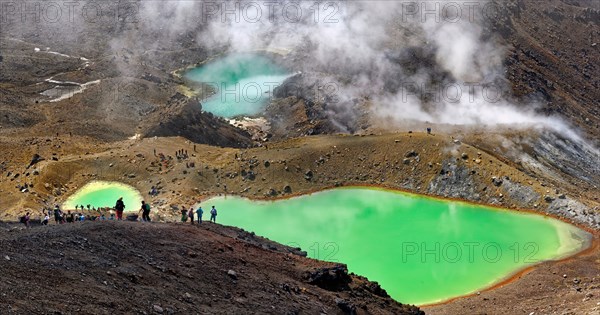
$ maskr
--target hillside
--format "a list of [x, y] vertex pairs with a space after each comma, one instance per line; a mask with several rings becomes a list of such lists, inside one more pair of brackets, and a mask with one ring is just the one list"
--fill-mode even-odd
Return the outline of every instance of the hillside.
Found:
[[342, 314], [397, 314], [416, 315], [425, 314], [414, 307], [400, 304], [392, 300], [378, 285], [358, 276], [346, 274], [345, 266], [303, 258], [297, 250], [282, 246], [241, 230], [208, 223], [197, 226], [175, 224], [99, 221], [53, 226], [39, 226], [26, 230], [11, 224], [2, 224], [0, 231], [0, 265], [3, 275], [0, 284], [0, 312], [8, 314], [82, 314], [142, 313], [147, 314]]

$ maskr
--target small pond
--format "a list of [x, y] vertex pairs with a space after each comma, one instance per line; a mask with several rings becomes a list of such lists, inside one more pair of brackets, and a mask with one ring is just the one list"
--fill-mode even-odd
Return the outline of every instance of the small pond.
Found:
[[79, 189], [63, 203], [62, 208], [66, 210], [74, 210], [76, 205], [83, 205], [97, 208], [104, 207], [114, 207], [118, 198], [122, 196], [126, 207], [124, 211], [136, 211], [140, 209], [142, 197], [140, 193], [133, 187], [119, 182], [97, 181], [92, 181]]
[[[285, 69], [277, 65], [265, 55], [253, 53], [234, 53], [208, 62], [186, 72], [183, 77], [191, 81], [204, 84], [202, 89], [210, 90], [212, 95], [201, 101], [203, 110], [225, 118], [231, 118], [241, 116], [258, 116], [263, 112], [271, 97], [274, 88], [281, 85], [291, 74]], [[209, 94], [204, 92], [200, 94]]]

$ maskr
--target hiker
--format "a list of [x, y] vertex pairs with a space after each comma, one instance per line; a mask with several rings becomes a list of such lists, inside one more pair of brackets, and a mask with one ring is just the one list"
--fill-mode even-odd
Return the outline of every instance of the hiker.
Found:
[[69, 223], [73, 223], [74, 219], [73, 215], [70, 210], [69, 210], [66, 217], [66, 222]]
[[187, 213], [188, 213], [185, 207], [183, 206], [182, 205], [181, 213], [182, 215], [181, 220], [182, 222], [186, 222], [187, 220]]
[[60, 209], [58, 205], [56, 205], [54, 209], [54, 215], [56, 224], [59, 224], [61, 221], [61, 217], [62, 217]]
[[125, 205], [123, 201], [123, 197], [120, 197], [117, 201], [115, 207], [116, 212], [117, 216], [117, 220], [122, 220], [123, 218], [123, 212], [125, 208]]
[[201, 224], [202, 223], [202, 219], [203, 211], [202, 207], [199, 207], [196, 211], [197, 216], [198, 224]]
[[425, 130], [427, 130], [427, 134], [431, 134], [432, 129], [429, 127]]
[[28, 228], [30, 227], [29, 223], [30, 219], [30, 214], [31, 213], [27, 212], [26, 215], [21, 217], [20, 220], [21, 223], [26, 224], [24, 225]]
[[211, 221], [215, 223], [216, 223], [217, 211], [215, 207], [216, 206], [212, 206], [212, 208], [210, 212], [211, 215], [210, 220]]
[[188, 216], [190, 219], [192, 226], [194, 223], [194, 208], [192, 205], [189, 209]]
[[141, 204], [142, 204], [140, 210], [142, 213], [142, 221], [145, 222], [150, 222], [151, 220], [149, 216], [150, 212], [150, 205], [146, 203], [144, 202], [146, 201], [142, 201]]
[[86, 216], [84, 214], [80, 214], [80, 221], [82, 222], [86, 220]]

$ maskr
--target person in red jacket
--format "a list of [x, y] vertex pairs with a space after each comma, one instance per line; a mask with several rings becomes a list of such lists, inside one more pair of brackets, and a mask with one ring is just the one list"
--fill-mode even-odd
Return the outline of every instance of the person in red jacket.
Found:
[[122, 220], [123, 216], [124, 208], [125, 210], [125, 205], [123, 201], [123, 197], [120, 197], [117, 201], [115, 207], [116, 212], [117, 216], [117, 220]]

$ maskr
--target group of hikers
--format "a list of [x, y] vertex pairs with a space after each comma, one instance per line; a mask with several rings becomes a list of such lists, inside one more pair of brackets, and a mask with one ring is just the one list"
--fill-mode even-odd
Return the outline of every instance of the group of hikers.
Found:
[[[204, 211], [200, 205], [195, 211], [193, 206], [191, 206], [188, 211], [183, 205], [180, 213], [182, 214], [181, 221], [183, 222], [187, 222], [189, 217], [191, 224], [194, 224], [194, 215], [196, 215], [198, 224], [202, 223], [202, 218]], [[147, 222], [151, 222], [150, 213], [150, 205], [144, 201], [141, 201], [141, 207], [138, 213], [138, 217], [140, 212], [142, 213], [142, 221]], [[116, 212], [117, 220], [122, 220], [122, 218], [125, 207], [121, 196], [117, 201], [114, 208]], [[217, 211], [213, 205], [210, 211], [210, 221], [216, 223]]]
[[[100, 220], [107, 220], [105, 214], [98, 215], [86, 215], [82, 213], [77, 213], [69, 211], [63, 212], [57, 204], [54, 209], [43, 210], [39, 220], [42, 225], [48, 225], [51, 217], [53, 216], [55, 220], [56, 224], [70, 223], [86, 221], [87, 220], [91, 221]], [[31, 217], [31, 213], [27, 212], [24, 216], [20, 217], [20, 222], [24, 224], [28, 227], [30, 226]], [[111, 214], [110, 220], [114, 220], [114, 214]]]
[[[70, 211], [63, 212], [57, 204], [53, 209], [43, 210], [42, 215], [43, 219], [40, 220], [42, 225], [48, 225], [51, 216], [54, 216], [56, 224], [73, 223], [88, 220], [94, 221], [97, 220], [123, 220], [123, 214], [126, 207], [122, 197], [119, 197], [112, 209], [108, 208], [110, 216], [107, 218], [103, 211], [99, 216], [93, 215], [85, 215], [82, 213], [74, 213]], [[187, 222], [189, 217], [191, 223], [194, 224], [194, 216], [196, 215], [198, 225], [202, 222], [202, 217], [204, 212], [201, 206], [194, 210], [194, 206], [190, 206], [189, 211], [183, 206], [181, 212], [182, 213], [181, 222]], [[141, 201], [141, 205], [137, 216], [133, 215], [127, 216], [127, 220], [137, 221], [141, 212], [141, 221], [146, 222], [151, 222], [150, 214], [151, 210], [150, 205], [144, 201]], [[31, 213], [27, 212], [24, 216], [20, 217], [20, 222], [30, 228]], [[216, 223], [217, 211], [214, 205], [210, 211], [210, 221]], [[82, 204], [81, 208], [83, 211], [84, 207]], [[89, 204], [86, 208], [90, 209]], [[77, 205], [76, 209], [80, 208]], [[98, 207], [98, 210], [103, 209]]]
[[[194, 215], [196, 215], [198, 225], [199, 224], [201, 224], [204, 211], [200, 205], [195, 211], [193, 206], [189, 208], [189, 210], [186, 209], [185, 206], [182, 206], [181, 213], [182, 214], [181, 219], [182, 222], [186, 222], [190, 220], [191, 224], [194, 224]], [[211, 209], [210, 212], [210, 221], [216, 223], [217, 211], [214, 205]]]

